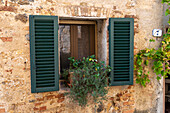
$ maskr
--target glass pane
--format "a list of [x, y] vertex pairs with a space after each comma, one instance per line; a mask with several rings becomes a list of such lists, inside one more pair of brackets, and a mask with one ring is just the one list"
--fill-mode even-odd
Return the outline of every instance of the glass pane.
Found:
[[88, 33], [89, 29], [88, 31], [88, 26], [78, 26], [78, 59], [80, 59], [84, 57], [87, 57], [89, 54], [89, 31]]
[[69, 62], [68, 58], [71, 57], [75, 57], [77, 59], [82, 59], [83, 57], [87, 57], [95, 54], [95, 29], [94, 25], [59, 25], [59, 31], [60, 49], [60, 71], [62, 74], [63, 70], [64, 69], [68, 69], [69, 67]]
[[59, 35], [60, 43], [60, 67], [62, 73], [63, 69], [68, 69], [69, 67], [69, 62], [68, 58], [71, 57], [70, 44], [70, 25], [59, 25], [59, 31], [60, 35], [59, 33], [60, 37]]
[[94, 45], [95, 47], [94, 40], [95, 36], [94, 35], [94, 26], [88, 25], [80, 25], [82, 26], [77, 26], [78, 28], [78, 59], [82, 59], [83, 57], [87, 57], [94, 54]]

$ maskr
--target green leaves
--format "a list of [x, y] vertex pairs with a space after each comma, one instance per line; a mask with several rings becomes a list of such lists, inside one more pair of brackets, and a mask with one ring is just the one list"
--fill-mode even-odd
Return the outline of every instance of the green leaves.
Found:
[[148, 66], [149, 61], [147, 60], [145, 60], [145, 65]]
[[[170, 7], [170, 0], [162, 0], [162, 3], [165, 3], [169, 5]], [[166, 16], [168, 16], [170, 13], [169, 7], [167, 10], [166, 8], [165, 15]], [[167, 22], [170, 23], [170, 21]]]
[[162, 76], [165, 76], [166, 74], [164, 70], [162, 70], [161, 73]]
[[144, 53], [144, 54], [146, 57], [150, 55], [150, 53]]
[[[157, 76], [157, 80], [159, 80], [161, 79], [160, 75], [166, 78], [168, 73], [170, 73], [169, 64], [167, 63], [170, 58], [170, 29], [168, 29], [167, 33], [163, 35], [163, 39], [161, 43], [161, 47], [160, 47], [157, 49], [152, 48], [150, 49], [147, 48], [139, 51], [135, 57], [135, 61], [134, 70], [137, 71], [136, 76], [136, 83], [138, 83], [145, 87], [147, 83], [149, 83], [150, 82], [149, 77], [149, 73], [147, 68], [149, 68], [148, 65], [149, 63], [153, 63], [152, 69], [153, 71]], [[167, 3], [169, 5], [170, 0], [162, 0], [163, 3]], [[168, 8], [166, 11], [166, 15], [170, 14], [170, 10]], [[155, 40], [154, 39], [150, 39], [149, 42], [155, 42]]]
[[165, 13], [165, 17], [166, 16], [170, 14], [170, 10], [168, 9], [166, 9]]
[[170, 0], [162, 0], [162, 3], [165, 3], [169, 5], [168, 2], [169, 4]]
[[105, 62], [101, 61], [102, 62], [97, 62], [94, 55], [93, 55], [78, 61], [73, 58], [69, 58], [70, 62], [71, 62], [70, 66], [73, 67], [69, 70], [74, 73], [72, 77], [72, 81], [70, 89], [69, 96], [73, 102], [78, 102], [80, 106], [86, 106], [88, 102], [88, 95], [92, 96], [93, 98], [93, 102], [99, 102], [101, 97], [103, 98], [107, 93], [108, 92], [106, 88], [108, 85], [108, 78], [107, 73], [111, 71], [111, 67], [105, 65]]
[[141, 65], [143, 60], [140, 58], [137, 59], [137, 64], [140, 65]]
[[149, 79], [147, 74], [144, 74], [142, 78], [141, 77], [137, 77], [136, 82], [136, 83], [140, 84], [145, 87], [146, 87], [146, 84], [150, 82], [150, 79]]
[[162, 78], [158, 76], [157, 75], [157, 80], [160, 80]]
[[155, 40], [154, 39], [150, 39], [149, 42], [155, 42]]

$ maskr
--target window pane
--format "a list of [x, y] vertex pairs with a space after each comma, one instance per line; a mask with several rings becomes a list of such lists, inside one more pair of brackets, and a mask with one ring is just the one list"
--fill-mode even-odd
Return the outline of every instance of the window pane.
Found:
[[79, 30], [78, 35], [78, 59], [80, 59], [84, 57], [87, 57], [89, 54], [89, 33], [88, 26], [78, 26], [78, 32]]
[[59, 26], [60, 36], [59, 35], [60, 43], [60, 68], [62, 73], [63, 69], [68, 69], [69, 67], [69, 62], [68, 58], [71, 57], [75, 57], [77, 59], [82, 59], [83, 57], [87, 57], [95, 54], [95, 29], [94, 25], [61, 25]]
[[68, 58], [71, 57], [70, 44], [70, 25], [60, 25], [59, 28], [60, 35], [59, 33], [60, 37], [59, 35], [60, 43], [60, 67], [62, 73], [63, 69], [68, 69], [69, 67], [69, 62]]
[[91, 55], [95, 54], [94, 51], [94, 45], [95, 47], [94, 38], [95, 38], [94, 33], [94, 26], [90, 25], [80, 25], [82, 26], [78, 26], [78, 59], [82, 59], [83, 57], [87, 57]]

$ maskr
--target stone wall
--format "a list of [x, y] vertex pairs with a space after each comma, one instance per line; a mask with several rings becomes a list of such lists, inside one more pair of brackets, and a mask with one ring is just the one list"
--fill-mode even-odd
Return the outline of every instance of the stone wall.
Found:
[[[151, 45], [148, 40], [152, 38], [152, 29], [156, 28], [163, 29], [163, 7], [160, 0], [90, 0], [17, 0], [11, 0], [9, 1], [1, 0], [0, 3], [0, 75], [0, 113], [6, 112], [7, 113], [32, 113], [36, 112], [53, 113], [93, 113], [91, 112], [112, 113], [159, 113], [163, 112], [160, 105], [162, 101], [160, 96], [163, 89], [161, 83], [155, 79], [155, 74], [151, 72], [151, 83], [148, 84], [147, 87], [143, 87], [135, 83], [135, 75], [134, 78], [134, 85], [130, 86], [115, 86], [110, 87], [108, 95], [107, 94], [108, 100], [104, 101], [96, 107], [91, 104], [85, 108], [81, 108], [76, 104], [70, 103], [68, 98], [63, 95], [64, 91], [58, 91], [42, 93], [31, 93], [30, 68], [30, 62], [29, 31], [29, 15], [54, 15], [62, 17], [99, 17], [98, 24], [103, 27], [98, 27], [98, 34], [103, 37], [99, 37], [98, 44], [106, 45], [97, 49], [102, 50], [103, 55], [99, 54], [99, 58], [108, 62], [108, 31], [107, 33], [108, 18], [122, 18], [127, 17], [134, 18], [135, 22], [134, 26], [135, 30], [134, 39], [134, 52], [135, 54], [141, 49], [153, 47], [158, 48], [162, 38], [157, 38], [155, 43]], [[149, 67], [151, 67], [150, 63]]]

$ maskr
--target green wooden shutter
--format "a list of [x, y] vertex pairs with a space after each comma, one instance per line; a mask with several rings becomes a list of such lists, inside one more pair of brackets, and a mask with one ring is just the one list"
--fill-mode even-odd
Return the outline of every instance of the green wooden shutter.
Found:
[[112, 68], [112, 70], [110, 74], [111, 85], [115, 86], [120, 85], [132, 85], [133, 83], [133, 60], [134, 52], [133, 54], [134, 46], [134, 19], [132, 18], [110, 18], [109, 21], [109, 63]]
[[58, 58], [58, 17], [56, 16], [46, 16], [34, 15], [30, 15], [29, 17], [29, 21], [30, 27], [29, 25], [30, 33], [30, 50], [31, 74], [31, 92], [34, 93], [41, 92], [54, 91], [59, 90], [59, 77]]

